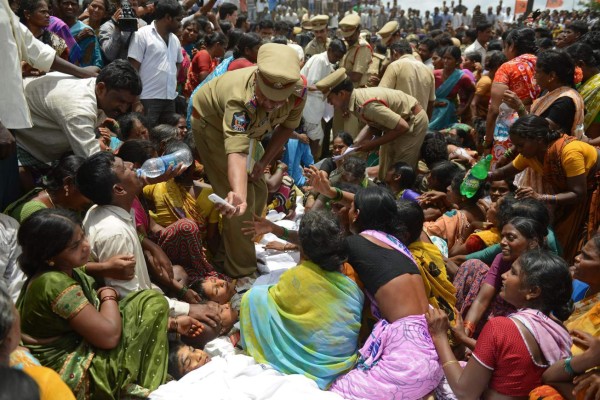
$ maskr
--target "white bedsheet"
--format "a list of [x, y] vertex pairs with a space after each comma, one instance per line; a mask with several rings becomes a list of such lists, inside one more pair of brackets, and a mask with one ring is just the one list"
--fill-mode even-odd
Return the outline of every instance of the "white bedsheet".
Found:
[[314, 381], [302, 375], [285, 375], [264, 364], [258, 364], [250, 357], [239, 354], [213, 358], [211, 362], [197, 370], [190, 372], [178, 381], [174, 381], [161, 386], [150, 395], [150, 399], [159, 400], [195, 400], [200, 399], [223, 400], [242, 400], [246, 399], [259, 400], [263, 399], [300, 400], [344, 400], [338, 394], [320, 390]]

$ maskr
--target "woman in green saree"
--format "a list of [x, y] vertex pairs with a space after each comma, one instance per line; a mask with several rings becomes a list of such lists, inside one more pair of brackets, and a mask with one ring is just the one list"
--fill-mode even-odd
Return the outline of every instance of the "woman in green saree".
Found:
[[18, 232], [18, 240], [22, 250], [19, 262], [28, 279], [17, 302], [17, 307], [21, 315], [22, 341], [41, 364], [55, 370], [73, 391], [77, 399], [145, 398], [165, 380], [167, 372], [168, 342], [166, 329], [191, 336], [199, 335], [201, 328], [199, 322], [187, 316], [170, 319], [167, 301], [159, 292], [148, 290], [134, 292], [120, 300], [114, 288], [106, 287], [95, 290], [94, 281], [79, 267], [88, 261], [90, 247], [76, 215], [69, 211], [60, 209], [44, 209], [35, 213], [24, 221]]
[[21, 224], [28, 216], [41, 209], [52, 208], [61, 208], [68, 209], [79, 212], [83, 211], [90, 207], [90, 200], [81, 194], [75, 184], [75, 176], [80, 166], [86, 158], [70, 154], [72, 155], [63, 156], [59, 161], [45, 176], [41, 177], [41, 181], [39, 185], [8, 206], [3, 212], [12, 217]]
[[578, 42], [564, 49], [575, 62], [577, 66], [581, 68], [583, 75], [582, 82], [577, 88], [584, 101], [586, 112], [584, 118], [584, 126], [585, 134], [588, 139], [596, 139], [590, 144], [598, 146], [600, 134], [600, 52], [594, 49], [588, 44]]

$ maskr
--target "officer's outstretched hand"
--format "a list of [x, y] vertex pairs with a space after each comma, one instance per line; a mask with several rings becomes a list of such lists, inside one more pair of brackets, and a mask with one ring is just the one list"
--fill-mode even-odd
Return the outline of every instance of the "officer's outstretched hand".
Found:
[[222, 215], [229, 218], [242, 215], [246, 212], [247, 205], [246, 201], [238, 194], [230, 190], [225, 200], [228, 203], [234, 207], [231, 207], [217, 203], [215, 203], [215, 207], [219, 210]]

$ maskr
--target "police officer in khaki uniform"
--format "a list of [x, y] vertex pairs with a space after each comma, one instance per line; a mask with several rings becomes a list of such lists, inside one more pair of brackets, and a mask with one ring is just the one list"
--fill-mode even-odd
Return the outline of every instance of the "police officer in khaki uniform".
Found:
[[355, 88], [361, 87], [365, 87], [367, 80], [367, 71], [372, 59], [372, 50], [367, 42], [359, 39], [360, 33], [360, 17], [356, 14], [350, 14], [342, 19], [339, 23], [339, 27], [342, 35], [346, 41], [347, 45], [347, 52], [343, 60], [341, 61], [340, 66], [344, 68], [348, 71], [348, 76], [353, 83]]
[[310, 31], [312, 30], [312, 26], [310, 21], [310, 17], [308, 13], [306, 13], [302, 16], [301, 21], [301, 28], [306, 31]]
[[[339, 64], [348, 72], [348, 76], [355, 88], [366, 87], [368, 79], [368, 70], [372, 60], [372, 52], [371, 48], [367, 42], [359, 38], [360, 34], [360, 17], [356, 14], [349, 14], [339, 22], [339, 28], [347, 44], [347, 53]], [[343, 131], [347, 132], [355, 139], [362, 125], [354, 115], [337, 111], [334, 113], [333, 126], [334, 134]]]
[[380, 43], [387, 47], [385, 58], [383, 62], [380, 70], [380, 74], [379, 78], [382, 77], [388, 65], [392, 62], [390, 48], [391, 45], [401, 39], [401, 34], [398, 22], [394, 20], [386, 23], [377, 33], [381, 38]]
[[310, 19], [310, 24], [314, 37], [306, 46], [304, 50], [306, 58], [307, 59], [314, 55], [319, 54], [326, 51], [331, 41], [331, 40], [328, 36], [328, 31], [327, 26], [330, 18], [326, 15], [316, 15]]
[[428, 116], [432, 115], [433, 106], [435, 98], [435, 79], [432, 70], [412, 55], [412, 47], [408, 41], [402, 39], [392, 45], [393, 61], [386, 69], [379, 83], [379, 87], [389, 88], [399, 90], [416, 98], [422, 106], [426, 108]]
[[[240, 231], [246, 221], [252, 220], [253, 214], [261, 215], [266, 205], [268, 191], [263, 175], [265, 168], [284, 145], [300, 122], [306, 98], [306, 86], [301, 76], [297, 54], [291, 47], [281, 44], [269, 43], [260, 47], [256, 67], [250, 67], [230, 72], [213, 80], [199, 89], [193, 98], [192, 127], [199, 154], [215, 193], [225, 199], [232, 207], [216, 205], [226, 218], [223, 219], [222, 246], [213, 259], [218, 267], [222, 265], [225, 273], [232, 277], [246, 276], [255, 272], [257, 266], [254, 243]], [[261, 154], [260, 138], [270, 132], [274, 132], [269, 147]]]
[[395, 42], [401, 38], [401, 35], [398, 22], [394, 20], [395, 21], [390, 21], [385, 24], [376, 34], [380, 36], [382, 44], [388, 47]]
[[383, 180], [388, 169], [395, 163], [399, 161], [404, 161], [415, 168], [419, 159], [421, 146], [428, 128], [429, 121], [425, 111], [415, 98], [397, 90], [386, 88], [364, 88], [354, 89], [353, 82], [349, 79], [344, 69], [340, 68], [322, 80], [316, 83], [316, 87], [326, 95], [329, 103], [333, 105], [335, 109], [353, 114], [366, 124], [356, 138], [353, 147], [357, 147], [360, 152], [373, 150], [380, 146], [380, 156], [379, 179]]

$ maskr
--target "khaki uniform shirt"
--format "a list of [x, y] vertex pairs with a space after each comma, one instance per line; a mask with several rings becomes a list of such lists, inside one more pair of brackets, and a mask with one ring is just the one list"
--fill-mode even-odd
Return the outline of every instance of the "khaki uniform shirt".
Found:
[[287, 103], [280, 108], [268, 113], [258, 106], [255, 96], [255, 73], [258, 67], [249, 67], [229, 72], [213, 80], [199, 89], [193, 99], [193, 119], [197, 120], [201, 135], [219, 135], [224, 141], [225, 154], [236, 153], [248, 153], [250, 139], [259, 139], [278, 125], [294, 130], [300, 123], [306, 99], [306, 89], [301, 87], [289, 97]]
[[317, 41], [317, 38], [314, 38], [307, 44], [304, 50], [305, 56], [309, 57], [326, 51], [329, 46], [330, 42], [331, 44], [331, 39], [327, 37], [325, 45], [321, 41]]
[[401, 56], [398, 60], [391, 63], [386, 70], [380, 82], [379, 87], [389, 88], [399, 90], [417, 99], [421, 106], [426, 109], [429, 101], [435, 101], [435, 80], [432, 70], [416, 59], [412, 55], [408, 55]]
[[402, 117], [410, 126], [411, 122], [414, 118], [413, 109], [418, 102], [415, 98], [400, 91], [385, 88], [375, 87], [371, 88], [355, 89], [352, 93], [349, 106], [349, 111], [353, 113], [361, 120], [371, 127], [385, 131], [395, 129]]
[[372, 56], [372, 62], [369, 67], [368, 71], [368, 75], [369, 79], [374, 76], [379, 78], [380, 74], [382, 70], [382, 64], [385, 58], [385, 56], [380, 54], [374, 53]]
[[372, 61], [372, 53], [371, 49], [366, 41], [359, 39], [353, 46], [349, 46], [347, 52], [341, 62], [340, 65], [345, 68], [347, 72], [354, 72], [361, 73], [363, 78], [358, 82], [354, 82], [354, 87], [357, 88], [366, 86], [368, 79], [368, 69]]
[[382, 62], [382, 71], [386, 72], [385, 71], [392, 61], [391, 56], [391, 52], [389, 48], [389, 46], [386, 51], [385, 57], [383, 61]]
[[380, 161], [379, 178], [384, 179], [386, 173], [393, 164], [399, 161], [403, 161], [415, 168], [420, 155], [420, 151], [428, 126], [428, 120], [425, 112], [421, 111], [415, 116], [414, 107], [419, 103], [415, 98], [397, 90], [387, 88], [373, 87], [374, 88], [355, 89], [350, 97], [349, 111], [371, 127], [385, 131], [395, 129], [402, 118], [407, 122], [409, 129], [397, 138], [381, 146], [380, 151]]

